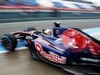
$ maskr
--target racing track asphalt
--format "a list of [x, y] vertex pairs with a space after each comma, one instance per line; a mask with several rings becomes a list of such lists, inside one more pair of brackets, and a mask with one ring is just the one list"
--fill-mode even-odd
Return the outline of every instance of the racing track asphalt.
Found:
[[19, 30], [20, 31], [28, 27], [33, 26], [37, 28], [39, 30], [45, 29], [46, 28], [50, 28], [51, 29], [53, 25], [53, 23], [57, 21], [61, 22], [62, 27], [63, 26], [72, 27], [81, 28], [82, 29], [89, 28], [100, 27], [100, 19], [84, 19], [78, 20], [79, 19], [75, 20], [57, 20], [43, 21], [35, 21], [25, 22], [21, 22], [7, 23], [1, 23], [0, 26], [0, 36], [6, 33], [8, 33], [14, 31], [18, 31]]
[[[0, 75], [71, 75], [70, 73], [66, 72], [63, 70], [59, 68], [46, 63], [41, 61], [36, 60], [30, 57], [29, 51], [27, 50], [23, 50], [21, 51], [16, 51], [11, 53], [7, 52], [9, 53], [4, 53], [0, 54]], [[28, 26], [33, 26], [37, 28], [39, 30], [41, 30], [45, 28], [49, 28], [51, 29], [53, 25], [53, 21], [54, 23], [56, 20], [54, 21], [54, 20], [52, 21], [38, 21], [24, 22], [8, 23], [1, 23], [0, 26], [0, 36], [4, 34], [12, 31], [23, 30], [25, 28], [30, 27]], [[71, 27], [75, 27], [83, 29], [87, 28], [100, 27], [100, 19], [88, 19], [84, 20], [61, 20], [60, 19], [61, 25]], [[58, 21], [60, 20], [57, 20], [57, 22]]]

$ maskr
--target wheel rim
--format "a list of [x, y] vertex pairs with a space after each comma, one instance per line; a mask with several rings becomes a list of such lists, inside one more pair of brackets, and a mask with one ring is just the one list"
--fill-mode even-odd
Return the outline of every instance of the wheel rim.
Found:
[[10, 43], [7, 39], [3, 39], [3, 45], [8, 49], [10, 49]]

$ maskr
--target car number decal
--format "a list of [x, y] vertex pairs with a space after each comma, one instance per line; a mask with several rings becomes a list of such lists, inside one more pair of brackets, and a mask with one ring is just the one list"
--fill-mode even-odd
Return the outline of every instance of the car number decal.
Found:
[[65, 64], [66, 62], [66, 57], [60, 56], [50, 51], [48, 53], [42, 50], [44, 49], [42, 47], [39, 43], [35, 42], [35, 47], [36, 49], [41, 55], [42, 56], [48, 60], [56, 63]]

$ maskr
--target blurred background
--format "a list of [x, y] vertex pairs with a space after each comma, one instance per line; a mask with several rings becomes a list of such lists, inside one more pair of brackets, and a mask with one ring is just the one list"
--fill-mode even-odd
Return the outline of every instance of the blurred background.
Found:
[[[10, 19], [15, 18], [21, 18], [19, 19], [23, 18], [26, 19], [24, 18], [30, 19], [28, 18], [34, 19], [32, 18], [36, 19], [35, 18], [41, 19], [40, 18], [44, 19], [42, 18], [55, 19], [62, 18], [66, 19], [65, 18], [69, 19], [72, 18], [70, 19], [77, 18], [100, 18], [100, 1], [96, 0], [0, 0], [0, 19], [6, 19], [6, 21], [9, 17]], [[2, 21], [4, 20], [0, 21], [0, 22], [4, 22]]]
[[100, 1], [96, 0], [0, 0], [0, 5], [11, 6], [20, 6], [18, 5], [23, 6], [39, 6], [52, 7], [68, 8], [74, 8], [87, 9], [91, 9], [95, 8], [99, 9], [100, 7]]
[[[75, 27], [82, 29], [86, 29], [84, 31], [95, 36], [95, 37], [100, 39], [100, 0], [0, 0], [0, 36], [1, 36], [6, 33], [15, 31], [19, 31], [30, 26], [30, 27], [33, 26], [37, 28], [39, 30], [41, 30], [45, 28], [50, 28], [52, 27], [52, 23], [58, 20], [59, 21], [64, 25], [70, 27]], [[23, 48], [16, 47], [20, 49], [19, 50], [23, 49], [23, 51], [17, 51], [9, 53], [9, 52], [4, 54], [1, 52], [5, 52], [5, 48], [2, 45], [2, 43], [0, 43], [0, 52], [3, 54], [0, 54], [0, 75], [73, 75], [63, 71], [63, 70], [47, 64], [43, 62], [38, 61], [29, 57], [29, 51], [25, 48], [24, 50], [23, 45], [25, 46], [25, 43], [22, 42], [21, 44], [19, 41], [19, 46]], [[89, 72], [84, 74], [94, 73], [98, 74], [98, 75], [100, 74], [95, 72], [100, 72], [100, 68], [96, 69], [93, 67], [93, 69], [87, 66], [89, 68], [85, 69], [77, 67], [73, 67], [76, 69], [80, 69], [85, 72]], [[86, 71], [87, 69], [91, 72]], [[51, 21], [46, 21], [46, 20], [50, 20]], [[25, 21], [23, 22], [19, 22], [21, 21]], [[26, 21], [30, 21], [29, 22], [25, 22]], [[83, 19], [84, 20], [79, 20], [81, 19]], [[90, 30], [87, 29], [91, 28], [90, 29]], [[76, 72], [76, 71], [77, 70], [73, 71]], [[75, 20], [70, 20], [73, 19]], [[7, 23], [10, 22], [12, 23]], [[69, 70], [70, 72], [70, 67]], [[78, 75], [80, 74], [75, 74]], [[78, 20], [76, 20], [77, 18]], [[39, 20], [41, 21], [38, 21]], [[16, 23], [13, 23], [14, 22]]]

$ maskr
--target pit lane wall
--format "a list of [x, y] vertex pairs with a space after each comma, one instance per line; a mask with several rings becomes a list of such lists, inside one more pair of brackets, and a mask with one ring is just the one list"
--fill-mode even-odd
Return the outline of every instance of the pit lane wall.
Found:
[[13, 8], [9, 7], [11, 8], [7, 7], [9, 8], [6, 7], [6, 9], [4, 8], [0, 8], [0, 23], [7, 22], [12, 22], [16, 21], [14, 22], [19, 21], [17, 22], [22, 21], [29, 21], [44, 20], [52, 20], [67, 19], [93, 19], [97, 18], [95, 19], [99, 18], [100, 20], [100, 10], [88, 10], [80, 9], [82, 10], [76, 9], [71, 9], [57, 8], [45, 8], [37, 7], [25, 8], [21, 8], [21, 9], [18, 7], [11, 7]]

